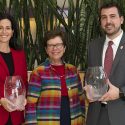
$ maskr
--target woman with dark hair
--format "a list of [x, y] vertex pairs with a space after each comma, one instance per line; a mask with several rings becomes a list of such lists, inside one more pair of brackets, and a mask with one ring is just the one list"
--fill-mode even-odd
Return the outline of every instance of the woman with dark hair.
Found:
[[26, 124], [35, 125], [33, 124], [42, 125], [83, 125], [84, 121], [85, 110], [84, 109], [84, 96], [82, 86], [80, 79], [79, 74], [75, 66], [72, 65], [64, 62], [63, 57], [66, 47], [66, 41], [64, 33], [58, 29], [59, 30], [49, 31], [45, 36], [44, 41], [44, 45], [48, 58], [39, 66], [32, 72], [28, 86], [28, 95], [27, 99], [26, 116]]
[[0, 125], [19, 125], [23, 123], [24, 121], [24, 114], [25, 104], [23, 105], [21, 109], [15, 110], [14, 110], [7, 106], [12, 104], [10, 102], [10, 101], [5, 98], [4, 97], [4, 86], [5, 80], [7, 76], [17, 76], [15, 75], [21, 76], [22, 79], [25, 85], [27, 84], [27, 71], [26, 60], [24, 52], [21, 48], [17, 43], [18, 32], [17, 31], [17, 25], [13, 18], [10, 14], [4, 13], [0, 13]]

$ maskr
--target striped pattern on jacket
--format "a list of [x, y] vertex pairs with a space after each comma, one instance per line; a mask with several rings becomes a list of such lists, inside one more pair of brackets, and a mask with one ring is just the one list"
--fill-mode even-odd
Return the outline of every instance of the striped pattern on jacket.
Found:
[[[32, 73], [30, 79], [28, 90], [28, 94], [27, 98], [28, 102], [26, 110], [26, 124], [30, 124], [47, 125], [60, 125], [60, 114], [61, 94], [61, 82], [60, 78], [57, 73], [53, 70], [50, 64], [49, 59], [46, 59], [46, 61], [36, 68]], [[79, 75], [77, 70], [73, 65], [69, 64], [65, 64], [65, 75], [66, 83], [68, 91], [68, 94], [70, 102], [70, 109], [71, 121], [71, 125], [83, 125], [84, 120], [85, 110], [84, 96], [82, 87]]]

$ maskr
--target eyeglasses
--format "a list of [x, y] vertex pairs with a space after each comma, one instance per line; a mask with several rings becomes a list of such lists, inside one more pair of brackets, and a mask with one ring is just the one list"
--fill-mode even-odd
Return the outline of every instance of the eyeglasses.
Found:
[[53, 45], [55, 44], [47, 44], [47, 48], [49, 49], [53, 49], [55, 47], [58, 49], [60, 49], [64, 46], [63, 43], [56, 43], [58, 44]]

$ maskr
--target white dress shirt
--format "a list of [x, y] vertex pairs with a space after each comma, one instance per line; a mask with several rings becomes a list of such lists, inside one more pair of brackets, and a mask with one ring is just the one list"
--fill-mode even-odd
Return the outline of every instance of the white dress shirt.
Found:
[[113, 40], [109, 39], [106, 35], [106, 38], [103, 49], [102, 60], [102, 65], [104, 68], [104, 63], [105, 55], [108, 45], [109, 40], [110, 41], [113, 41], [112, 47], [113, 49], [113, 58], [114, 60], [118, 47], [120, 42], [123, 34], [123, 30], [121, 33], [121, 34], [114, 39]]

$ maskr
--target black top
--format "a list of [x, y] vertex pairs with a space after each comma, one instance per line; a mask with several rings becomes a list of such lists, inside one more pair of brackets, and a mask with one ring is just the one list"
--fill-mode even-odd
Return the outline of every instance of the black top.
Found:
[[8, 68], [9, 72], [11, 76], [14, 74], [14, 64], [12, 56], [12, 53], [11, 52], [7, 53], [1, 52], [0, 53], [2, 56]]

